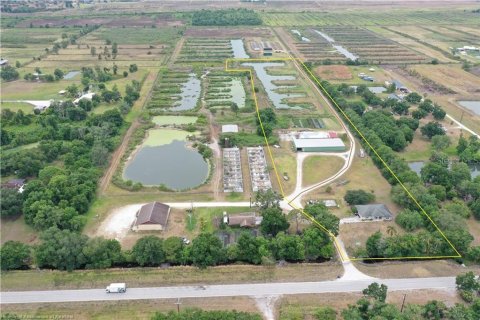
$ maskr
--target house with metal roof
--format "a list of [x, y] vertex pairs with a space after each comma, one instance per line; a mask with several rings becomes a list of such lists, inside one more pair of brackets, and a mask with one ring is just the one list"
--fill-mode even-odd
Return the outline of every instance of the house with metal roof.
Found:
[[388, 220], [386, 221], [392, 220], [393, 215], [389, 210], [385, 204], [371, 204], [367, 205], [355, 205], [356, 212], [357, 210], [356, 215], [363, 220]]
[[149, 203], [142, 206], [137, 212], [135, 221], [133, 225], [132, 230], [137, 231], [146, 231], [159, 230], [161, 231], [166, 229], [171, 208], [167, 205], [156, 201], [155, 202]]

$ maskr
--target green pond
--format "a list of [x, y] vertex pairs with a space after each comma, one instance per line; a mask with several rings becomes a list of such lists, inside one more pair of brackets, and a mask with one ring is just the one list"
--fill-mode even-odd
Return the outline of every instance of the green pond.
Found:
[[148, 136], [138, 150], [132, 155], [130, 160], [126, 164], [123, 175], [124, 179], [142, 183], [149, 186], [160, 185], [164, 185], [170, 189], [179, 190], [189, 189], [199, 186], [207, 179], [209, 168], [207, 163], [199, 153], [195, 149], [187, 147], [187, 143], [186, 139], [191, 133], [185, 131], [169, 129], [152, 129], [148, 131]]
[[163, 125], [178, 125], [191, 124], [196, 122], [198, 118], [199, 117], [191, 116], [154, 116], [152, 120], [155, 124], [162, 126]]

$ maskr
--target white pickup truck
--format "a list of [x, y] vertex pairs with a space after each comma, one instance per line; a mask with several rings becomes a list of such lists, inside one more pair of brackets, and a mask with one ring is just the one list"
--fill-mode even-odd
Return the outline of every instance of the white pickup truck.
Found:
[[106, 292], [109, 293], [125, 293], [126, 291], [126, 283], [111, 283], [110, 285], [106, 287]]

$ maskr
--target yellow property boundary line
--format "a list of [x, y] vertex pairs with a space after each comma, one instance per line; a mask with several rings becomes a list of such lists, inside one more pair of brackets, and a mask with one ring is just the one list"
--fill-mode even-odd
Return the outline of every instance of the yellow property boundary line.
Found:
[[263, 133], [269, 156], [273, 165], [274, 172], [279, 185], [282, 198], [286, 197], [274, 160], [270, 146], [264, 130], [263, 124], [260, 117], [257, 97], [256, 97], [252, 68], [229, 69], [229, 62], [262, 62], [299, 61], [304, 68], [318, 85], [324, 93], [341, 113], [348, 122], [365, 142], [368, 146], [397, 181], [407, 194], [414, 202], [420, 210], [428, 219], [447, 242], [451, 248], [455, 251], [456, 255], [444, 256], [413, 256], [397, 257], [375, 258], [348, 258], [348, 254], [342, 248], [334, 234], [319, 222], [311, 215], [302, 208], [298, 208], [290, 202], [287, 203], [293, 208], [298, 210], [307, 218], [318, 227], [329, 235], [333, 240], [335, 246], [343, 262], [351, 261], [372, 260], [430, 259], [455, 258], [461, 258], [461, 255], [445, 235], [412, 194], [373, 147], [358, 128], [355, 125], [326, 90], [317, 78], [305, 64], [300, 59], [289, 56], [289, 58], [248, 58], [244, 59], [236, 58], [230, 58], [225, 60], [225, 71], [230, 72], [248, 72], [250, 76], [250, 82], [256, 109], [257, 116]]

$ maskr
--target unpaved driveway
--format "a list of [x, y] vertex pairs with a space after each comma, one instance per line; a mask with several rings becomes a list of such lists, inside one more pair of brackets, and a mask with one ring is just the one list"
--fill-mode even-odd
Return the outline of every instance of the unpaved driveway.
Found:
[[136, 212], [140, 209], [143, 204], [133, 204], [114, 209], [108, 216], [101, 224], [97, 232], [96, 236], [102, 236], [106, 238], [113, 238], [119, 241], [125, 237], [130, 229], [135, 219]]

